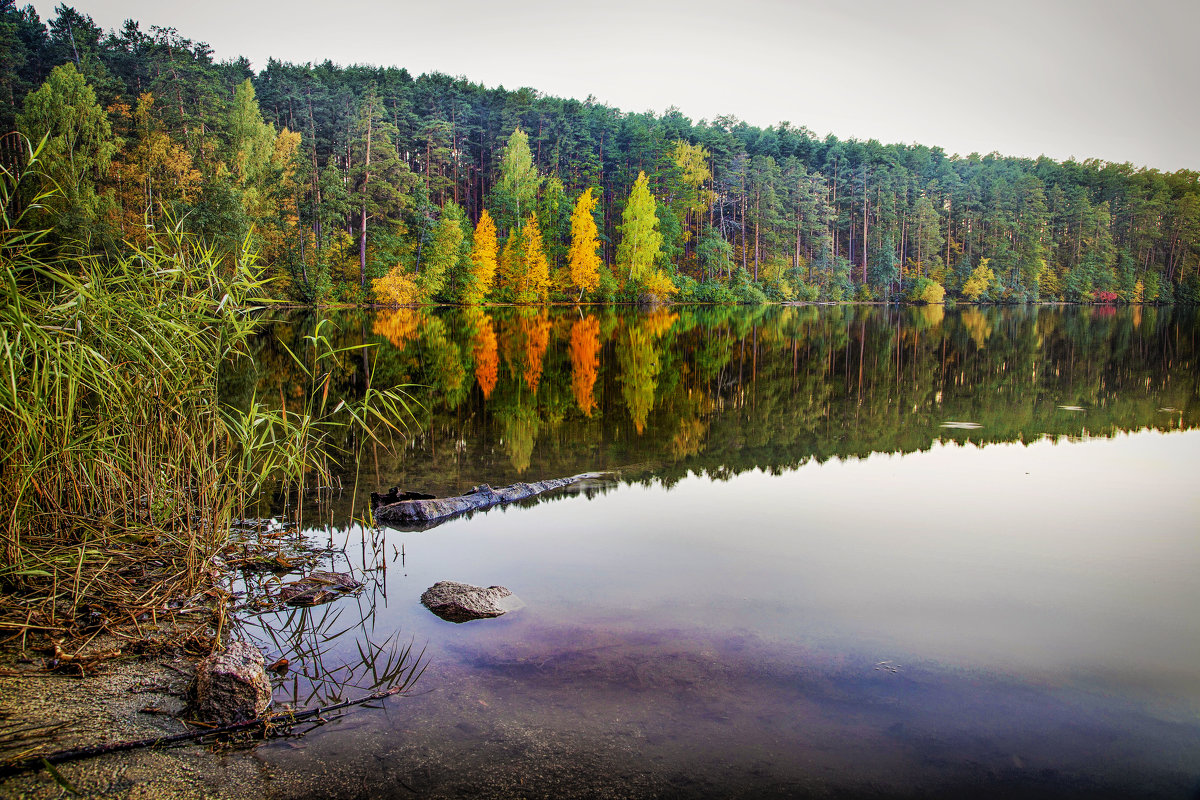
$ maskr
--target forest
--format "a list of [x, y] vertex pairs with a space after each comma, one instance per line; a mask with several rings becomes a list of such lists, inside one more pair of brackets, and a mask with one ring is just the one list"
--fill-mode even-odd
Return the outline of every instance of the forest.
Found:
[[404, 68], [270, 62], [257, 74], [246, 59], [215, 62], [211, 48], [172, 28], [126, 25], [108, 33], [68, 5], [44, 23], [32, 7], [0, 0], [0, 133], [0, 166], [37, 173], [25, 201], [53, 247], [72, 255], [117, 255], [146, 246], [157, 230], [180, 229], [198, 237], [217, 254], [252, 253], [274, 296], [294, 302], [386, 304], [583, 301], [763, 302], [768, 300], [1161, 303], [1200, 301], [1200, 185], [1196, 171], [1165, 172], [1123, 163], [948, 154], [938, 147], [823, 137], [788, 122], [761, 129], [729, 116], [694, 122], [672, 107], [659, 114], [625, 112], [594, 101], [545, 96], [532, 88], [492, 88], [442, 74], [411, 76]]

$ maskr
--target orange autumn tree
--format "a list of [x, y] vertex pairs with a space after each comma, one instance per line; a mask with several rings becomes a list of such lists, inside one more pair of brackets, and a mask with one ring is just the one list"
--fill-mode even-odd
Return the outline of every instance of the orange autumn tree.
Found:
[[464, 303], [475, 305], [481, 303], [492, 288], [497, 270], [497, 240], [495, 224], [486, 209], [482, 213], [476, 226], [470, 261], [471, 266], [462, 297]]
[[570, 335], [570, 353], [572, 365], [572, 392], [581, 411], [589, 418], [596, 405], [593, 393], [599, 365], [599, 320], [592, 314], [584, 318], [576, 321], [572, 327]]
[[568, 257], [569, 270], [572, 285], [579, 290], [578, 302], [586, 292], [595, 291], [599, 286], [599, 270], [602, 263], [597, 252], [599, 247], [598, 232], [593, 213], [597, 200], [592, 193], [592, 189], [588, 188], [580, 196], [571, 215], [571, 244]]

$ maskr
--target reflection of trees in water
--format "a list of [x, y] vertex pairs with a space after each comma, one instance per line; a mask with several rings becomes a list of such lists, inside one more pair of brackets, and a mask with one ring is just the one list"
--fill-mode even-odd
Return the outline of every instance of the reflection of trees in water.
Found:
[[376, 336], [384, 337], [394, 348], [401, 349], [409, 342], [417, 338], [420, 326], [422, 315], [417, 309], [407, 308], [379, 311], [372, 323], [372, 333]]
[[579, 409], [586, 416], [590, 418], [596, 403], [593, 392], [599, 366], [600, 332], [599, 320], [592, 314], [573, 323], [570, 334], [570, 351], [572, 367], [572, 392]]
[[501, 324], [500, 349], [511, 376], [520, 374], [527, 388], [536, 395], [544, 366], [543, 361], [549, 342], [551, 327], [547, 310], [518, 309], [515, 317], [509, 318], [507, 324]]
[[[594, 310], [582, 318], [573, 310], [425, 311], [421, 322], [412, 310], [377, 315], [373, 322], [341, 324], [343, 346], [356, 343], [364, 327], [383, 345], [375, 361], [374, 384], [405, 383], [426, 386], [421, 433], [401, 455], [381, 456], [379, 480], [434, 491], [460, 491], [481, 480], [496, 484], [640, 464], [645, 473], [671, 481], [689, 470], [725, 475], [752, 468], [787, 469], [809, 460], [928, 449], [935, 441], [1030, 441], [1043, 436], [1107, 435], [1124, 429], [1193, 427], [1200, 419], [1195, 312], [1181, 309], [1120, 309], [1107, 317], [1076, 308], [905, 308], [842, 306], [750, 309]], [[235, 364], [224, 387], [227, 399], [278, 398], [283, 403], [295, 382], [282, 349], [264, 340], [253, 365]], [[348, 358], [336, 371], [332, 392], [350, 398], [361, 385], [361, 359]], [[272, 327], [280, 342], [295, 341], [309, 321]], [[941, 428], [946, 420], [978, 423], [976, 430]], [[1060, 404], [1084, 407], [1087, 413], [1060, 411]]]
[[539, 419], [534, 409], [528, 406], [520, 406], [507, 410], [500, 415], [503, 432], [503, 443], [508, 451], [512, 465], [518, 474], [523, 474], [529, 467], [539, 427]]
[[484, 399], [489, 398], [494, 390], [499, 374], [499, 356], [495, 331], [491, 317], [473, 308], [467, 317], [467, 323], [473, 331], [471, 352], [475, 363], [475, 377]]
[[975, 308], [966, 308], [961, 312], [960, 319], [962, 325], [978, 348], [984, 348], [992, 332], [992, 325], [983, 311]]
[[625, 333], [619, 340], [617, 354], [623, 396], [631, 418], [639, 435], [643, 432], [647, 418], [654, 405], [654, 397], [661, 366], [657, 343], [671, 328], [678, 318], [675, 314], [659, 309], [639, 317], [627, 327]]

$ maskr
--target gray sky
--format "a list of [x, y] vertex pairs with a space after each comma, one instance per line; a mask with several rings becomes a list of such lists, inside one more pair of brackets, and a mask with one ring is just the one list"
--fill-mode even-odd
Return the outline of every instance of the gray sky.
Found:
[[[119, 27], [125, 18], [176, 28], [184, 36], [210, 43], [218, 60], [245, 54], [258, 70], [271, 57], [297, 62], [330, 60], [402, 66], [415, 75], [436, 70], [490, 86], [533, 87], [546, 94], [583, 99], [589, 95], [627, 111], [663, 111], [673, 104], [694, 120], [730, 114], [762, 127], [786, 120], [824, 135], [939, 145], [951, 153], [1000, 152], [1008, 155], [1095, 158], [1167, 169], [1200, 169], [1200, 49], [1194, 43], [1200, 24], [1200, 1], [1146, 0], [1135, 2], [1040, 0], [859, 0], [849, 3], [773, 0], [612, 0], [602, 3], [561, 0], [459, 0], [453, 3], [369, 0], [165, 3], [160, 0], [77, 0], [75, 6], [105, 28]], [[33, 3], [44, 20], [53, 16], [54, 1]]]

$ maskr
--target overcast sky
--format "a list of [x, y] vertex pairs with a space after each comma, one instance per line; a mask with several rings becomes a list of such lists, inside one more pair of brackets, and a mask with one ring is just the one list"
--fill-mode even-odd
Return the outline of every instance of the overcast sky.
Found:
[[[801, 0], [610, 0], [602, 3], [561, 0], [392, 0], [164, 2], [160, 0], [77, 0], [76, 7], [107, 30], [128, 19], [175, 28], [186, 37], [210, 43], [218, 60], [246, 55], [259, 70], [270, 57], [293, 62], [323, 61], [403, 66], [413, 74], [437, 71], [511, 89], [527, 85], [547, 94], [584, 99], [589, 95], [627, 111], [663, 111], [674, 104], [695, 121], [727, 113], [762, 127], [786, 120], [823, 135], [938, 145], [952, 153], [999, 151], [1006, 155], [1094, 158], [1167, 169], [1200, 169], [1200, 46], [1200, 3], [1195, 0], [992, 0], [858, 0], [848, 3]], [[43, 20], [53, 17], [54, 2], [34, 2]]]

